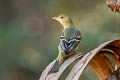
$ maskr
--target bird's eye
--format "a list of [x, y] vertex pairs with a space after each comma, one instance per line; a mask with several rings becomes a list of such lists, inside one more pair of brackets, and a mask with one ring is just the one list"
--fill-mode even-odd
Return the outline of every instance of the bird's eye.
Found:
[[61, 16], [61, 20], [62, 19], [65, 17]]

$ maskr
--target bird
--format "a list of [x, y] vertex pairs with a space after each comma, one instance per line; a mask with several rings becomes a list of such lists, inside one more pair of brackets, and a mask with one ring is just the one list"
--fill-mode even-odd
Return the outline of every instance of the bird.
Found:
[[50, 71], [50, 73], [54, 73], [58, 72], [61, 64], [68, 58], [76, 53], [75, 51], [78, 46], [78, 45], [80, 42], [82, 38], [81, 36], [81, 32], [75, 27], [72, 21], [72, 19], [65, 14], [59, 14], [58, 16], [52, 17], [52, 19], [57, 21], [62, 25], [63, 29], [60, 39], [59, 46], [58, 47], [59, 53], [55, 63], [53, 67]]

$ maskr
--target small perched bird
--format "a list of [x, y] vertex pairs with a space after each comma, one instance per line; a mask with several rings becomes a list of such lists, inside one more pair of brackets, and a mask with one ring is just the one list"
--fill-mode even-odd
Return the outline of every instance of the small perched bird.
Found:
[[51, 70], [50, 73], [53, 73], [58, 72], [60, 66], [65, 60], [66, 59], [76, 53], [75, 50], [77, 47], [81, 39], [81, 34], [79, 30], [74, 27], [76, 26], [74, 26], [72, 21], [71, 18], [70, 19], [67, 15], [63, 14], [61, 14], [55, 17], [52, 18], [57, 21], [62, 25], [64, 29], [63, 28], [62, 34], [60, 38], [60, 42], [58, 47], [59, 49], [59, 55], [58, 56], [55, 64]]

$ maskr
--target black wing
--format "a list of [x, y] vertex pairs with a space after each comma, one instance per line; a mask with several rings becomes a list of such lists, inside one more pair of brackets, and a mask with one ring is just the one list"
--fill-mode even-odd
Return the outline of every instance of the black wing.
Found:
[[75, 38], [74, 38], [70, 40], [65, 39], [65, 37], [61, 37], [60, 42], [60, 46], [64, 54], [65, 53], [66, 54], [75, 49], [78, 45], [80, 41], [81, 37], [80, 36]]

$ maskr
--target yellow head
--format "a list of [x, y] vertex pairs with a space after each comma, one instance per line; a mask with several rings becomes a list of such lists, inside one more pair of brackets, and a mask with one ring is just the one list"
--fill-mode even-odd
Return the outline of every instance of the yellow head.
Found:
[[51, 18], [61, 23], [64, 28], [71, 26], [73, 24], [71, 19], [66, 15], [65, 14], [61, 14], [55, 17], [53, 17]]

